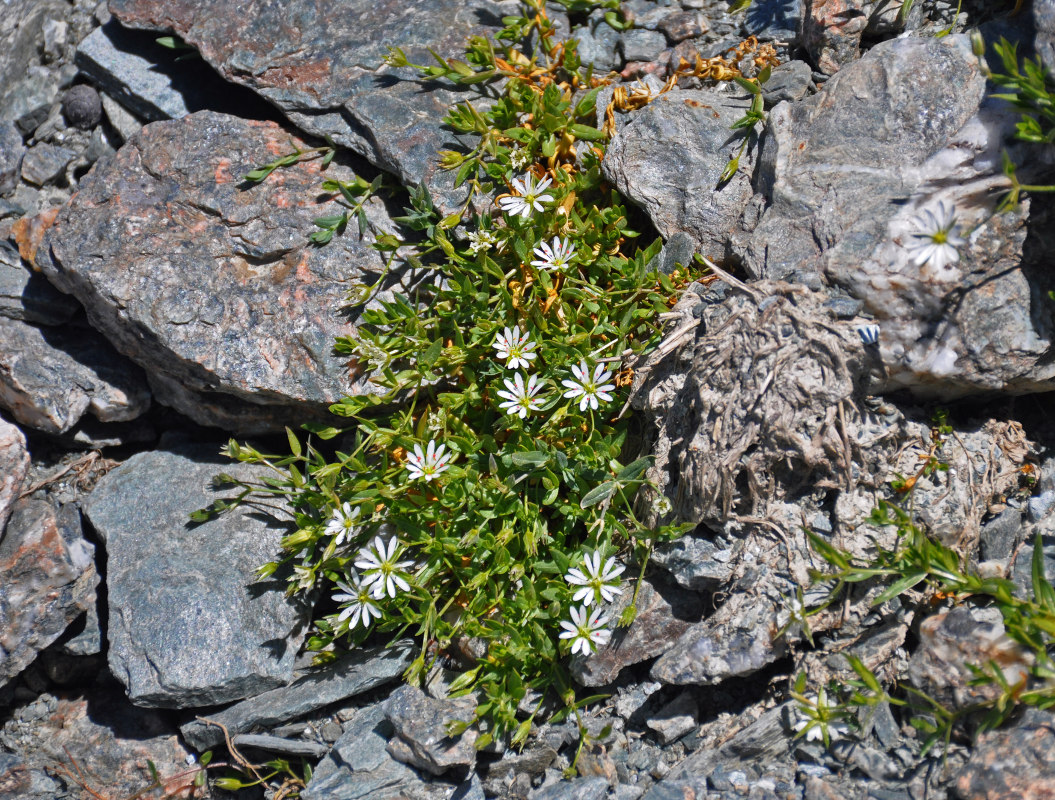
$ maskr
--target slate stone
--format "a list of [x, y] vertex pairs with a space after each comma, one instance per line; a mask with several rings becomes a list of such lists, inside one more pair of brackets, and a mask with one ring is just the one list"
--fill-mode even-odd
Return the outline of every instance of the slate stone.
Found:
[[44, 38], [43, 27], [48, 17], [62, 19], [67, 5], [57, 0], [6, 0], [0, 18], [0, 119], [14, 122], [21, 133], [27, 136], [46, 118], [50, 107], [57, 97], [62, 78], [59, 71], [39, 66], [40, 46]]
[[79, 513], [71, 505], [58, 509], [46, 501], [31, 497], [15, 502], [0, 544], [0, 685], [7, 683], [31, 662], [39, 652], [57, 639], [75, 619], [95, 602], [95, 587], [100, 582], [93, 563], [94, 547], [82, 537]]
[[646, 725], [655, 732], [660, 743], [667, 746], [696, 728], [699, 710], [696, 699], [688, 692], [682, 692], [652, 715], [646, 721]]
[[23, 179], [29, 183], [39, 186], [52, 183], [58, 183], [60, 178], [64, 178], [64, 172], [66, 167], [76, 154], [71, 150], [67, 148], [43, 142], [35, 145], [27, 150], [22, 162], [21, 174]]
[[[864, 302], [864, 308], [883, 329], [879, 352], [888, 388], [904, 387], [944, 398], [983, 390], [1042, 391], [1050, 388], [1055, 369], [1047, 358], [1051, 333], [1048, 322], [1030, 317], [1029, 309], [1049, 290], [1047, 272], [1024, 262], [1027, 237], [1022, 214], [990, 215], [994, 201], [989, 189], [1013, 120], [999, 104], [984, 100], [985, 82], [966, 36], [951, 36], [940, 39], [906, 37], [881, 43], [825, 84], [817, 95], [773, 108], [760, 161], [759, 184], [772, 200], [754, 231], [734, 247], [752, 276], [779, 279], [815, 274]], [[939, 200], [956, 207], [961, 228], [978, 227], [960, 253], [960, 264], [940, 270], [915, 264], [910, 255], [916, 216], [937, 206]], [[1050, 222], [1038, 202], [1029, 227], [1042, 232]], [[1038, 247], [1034, 260], [1044, 264], [1045, 250]]]
[[[782, 657], [787, 649], [783, 638], [776, 639], [778, 603], [765, 594], [754, 595], [745, 591], [730, 594], [728, 600], [711, 617], [690, 627], [675, 645], [657, 660], [650, 672], [651, 679], [667, 684], [688, 684], [715, 685], [728, 678], [749, 675]], [[758, 584], [758, 580], [741, 582], [745, 585]]]
[[386, 750], [388, 741], [395, 731], [385, 716], [380, 703], [360, 710], [345, 728], [345, 733], [336, 743], [328, 756], [318, 764], [308, 785], [301, 793], [302, 800], [448, 800], [455, 789], [452, 785], [445, 783], [429, 783], [410, 767], [394, 759]]
[[705, 534], [691, 532], [672, 541], [657, 543], [650, 561], [665, 570], [682, 588], [694, 591], [714, 591], [729, 580], [734, 569], [732, 542], [724, 540], [713, 541]]
[[45, 432], [59, 434], [69, 432], [87, 413], [104, 422], [132, 420], [144, 413], [150, 405], [150, 394], [141, 370], [116, 352], [105, 339], [84, 323], [61, 326], [37, 326], [17, 320], [0, 318], [0, 404], [20, 423]]
[[157, 0], [112, 0], [109, 10], [129, 27], [176, 32], [227, 80], [249, 86], [280, 108], [300, 129], [317, 136], [326, 136], [366, 157], [374, 164], [397, 174], [407, 186], [426, 182], [443, 208], [454, 208], [465, 193], [453, 190], [451, 176], [439, 170], [435, 152], [457, 145], [450, 132], [443, 128], [442, 119], [451, 105], [479, 95], [419, 81], [414, 70], [387, 67], [382, 63], [389, 45], [400, 45], [413, 63], [431, 63], [428, 47], [443, 56], [463, 58], [467, 36], [496, 30], [502, 17], [519, 9], [516, 3], [485, 0], [468, 4], [460, 0], [433, 0], [412, 3], [369, 0], [341, 0], [324, 4], [302, 0], [277, 6], [269, 0], [223, 0], [202, 4]]
[[982, 734], [971, 753], [968, 762], [955, 777], [952, 786], [955, 797], [965, 800], [1018, 800], [1022, 798], [1043, 798], [1055, 795], [1055, 719], [1049, 711], [1027, 708], [1022, 718], [1009, 726]]
[[25, 149], [22, 136], [13, 123], [7, 120], [0, 120], [0, 196], [12, 191], [17, 184]]
[[[354, 173], [344, 164], [332, 163], [323, 176], [318, 160], [283, 169], [259, 186], [246, 186], [241, 177], [252, 168], [304, 144], [271, 122], [251, 122], [211, 112], [200, 112], [176, 121], [155, 123], [141, 130], [112, 157], [99, 162], [61, 213], [37, 254], [49, 280], [84, 303], [92, 325], [153, 377], [157, 400], [177, 407], [202, 424], [216, 424], [207, 407], [194, 403], [195, 392], [218, 396], [239, 409], [243, 422], [228, 429], [237, 432], [281, 428], [281, 424], [326, 417], [326, 408], [342, 396], [373, 390], [369, 380], [333, 351], [334, 338], [352, 334], [357, 313], [341, 310], [348, 291], [363, 281], [373, 282], [384, 267], [381, 255], [350, 231], [322, 248], [309, 244], [315, 218], [340, 211], [330, 197], [318, 195], [323, 177], [351, 181]], [[372, 202], [367, 213], [380, 226], [393, 229], [379, 201]], [[173, 385], [178, 397], [160, 390]]]
[[806, 62], [798, 60], [791, 60], [778, 65], [772, 71], [770, 77], [763, 85], [763, 98], [767, 107], [771, 107], [782, 101], [795, 101], [804, 97], [812, 82], [812, 69]]
[[1055, 0], [1034, 0], [1031, 4], [1033, 23], [1035, 30], [1034, 46], [1037, 54], [1049, 70], [1055, 69]]
[[[654, 584], [647, 579], [642, 582], [637, 598], [637, 616], [629, 628], [615, 628], [610, 642], [588, 657], [579, 656], [572, 659], [569, 669], [576, 681], [585, 686], [595, 687], [610, 684], [616, 679], [623, 668], [645, 661], [669, 650], [699, 617], [702, 610], [701, 598], [696, 594], [668, 588], [659, 591]], [[611, 619], [618, 619], [621, 612], [630, 602], [632, 592], [628, 590], [622, 593], [608, 613]]]
[[803, 0], [753, 0], [745, 13], [744, 26], [747, 33], [755, 36], [762, 41], [771, 40], [789, 41], [795, 38], [800, 20], [803, 14]]
[[[89, 697], [79, 693], [56, 697], [44, 694], [23, 708], [14, 709], [0, 736], [8, 749], [12, 749], [29, 768], [48, 771], [66, 784], [68, 792], [57, 782], [48, 798], [89, 796], [68, 774], [77, 774], [74, 763], [90, 785], [106, 792], [112, 797], [129, 798], [142, 791], [150, 781], [146, 762], [153, 762], [162, 778], [188, 772], [187, 752], [173, 732], [168, 715], [134, 707], [113, 684], [94, 688]], [[17, 800], [29, 800], [20, 795]]]
[[247, 748], [292, 757], [302, 757], [317, 760], [326, 755], [330, 748], [325, 745], [310, 741], [287, 739], [275, 736], [255, 734], [243, 734], [232, 737], [232, 742], [240, 751]]
[[2, 541], [4, 527], [10, 515], [12, 507], [21, 492], [30, 464], [24, 434], [16, 427], [0, 417], [0, 541]]
[[719, 187], [719, 179], [729, 159], [739, 147], [741, 139], [729, 129], [743, 115], [749, 104], [745, 100], [709, 89], [667, 92], [631, 116], [631, 121], [617, 133], [609, 145], [603, 164], [604, 174], [622, 194], [645, 210], [661, 235], [668, 239], [680, 230], [691, 236], [700, 252], [712, 259], [724, 259], [729, 238], [752, 194], [751, 175], [755, 158], [755, 148], [749, 148], [741, 158], [739, 171], [727, 182]]
[[200, 59], [194, 57], [177, 60], [186, 52], [169, 50], [156, 43], [156, 36], [125, 28], [115, 19], [92, 31], [78, 46], [74, 60], [80, 71], [111, 96], [137, 115], [149, 121], [181, 118], [195, 111], [211, 109], [242, 116], [265, 119], [273, 118], [265, 103], [259, 103], [252, 94], [241, 87], [227, 85]]
[[601, 800], [608, 795], [609, 781], [604, 777], [581, 777], [557, 783], [530, 794], [530, 800]]
[[479, 732], [471, 726], [458, 736], [451, 737], [446, 734], [446, 723], [456, 720], [472, 722], [476, 703], [470, 696], [456, 700], [431, 698], [415, 686], [401, 685], [382, 705], [385, 717], [393, 727], [395, 736], [389, 741], [388, 752], [397, 760], [425, 770], [436, 776], [455, 768], [465, 774], [475, 766], [477, 753], [475, 743]]
[[867, 27], [871, 3], [867, 0], [823, 0], [823, 2], [810, 2], [802, 19], [802, 27], [797, 42], [808, 51], [812, 60], [824, 74], [832, 75], [859, 57], [861, 37]]
[[60, 292], [52, 286], [42, 274], [32, 271], [25, 266], [17, 250], [6, 241], [0, 241], [0, 317], [46, 325], [58, 325], [69, 320], [80, 306], [76, 300]]
[[610, 26], [604, 19], [604, 9], [597, 9], [592, 11], [585, 26], [574, 31], [573, 35], [578, 41], [578, 53], [583, 64], [593, 65], [595, 73], [601, 74], [618, 69], [623, 65], [618, 52], [620, 33]]
[[667, 46], [667, 39], [661, 32], [642, 29], [633, 29], [623, 33], [620, 39], [619, 49], [624, 60], [628, 62], [635, 61], [641, 61], [645, 62], [655, 60]]
[[[232, 734], [268, 729], [281, 723], [306, 716], [329, 705], [368, 691], [398, 678], [409, 664], [414, 654], [414, 645], [409, 642], [389, 648], [372, 648], [352, 651], [332, 664], [310, 671], [289, 685], [260, 694], [221, 711], [207, 715], [209, 719], [221, 723]], [[199, 751], [207, 750], [224, 742], [221, 728], [194, 720], [183, 725], [180, 730], [185, 740]]]
[[218, 455], [219, 445], [186, 444], [138, 454], [103, 476], [88, 498], [83, 509], [107, 548], [109, 669], [125, 685], [129, 698], [140, 706], [185, 708], [219, 704], [257, 694], [287, 684], [305, 631], [307, 610], [305, 599], [285, 597], [283, 580], [256, 581], [255, 569], [276, 556], [286, 525], [250, 507], [241, 507], [202, 524], [190, 524], [189, 514], [226, 494], [212, 487], [212, 478], [221, 471], [245, 480], [260, 479], [260, 467], [232, 463]]

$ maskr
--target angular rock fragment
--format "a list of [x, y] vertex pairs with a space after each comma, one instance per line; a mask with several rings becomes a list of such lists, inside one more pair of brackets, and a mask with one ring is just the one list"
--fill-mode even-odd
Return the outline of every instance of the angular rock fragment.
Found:
[[[859, 299], [881, 327], [879, 347], [887, 385], [948, 397], [981, 390], [1040, 391], [1051, 389], [1055, 369], [1048, 356], [1051, 324], [1031, 311], [1055, 283], [1046, 269], [1043, 251], [1022, 261], [1029, 243], [1022, 213], [992, 215], [994, 199], [1004, 182], [1000, 174], [1001, 150], [1015, 119], [997, 101], [984, 100], [985, 78], [965, 36], [940, 38], [904, 38], [881, 43], [829, 81], [818, 95], [773, 109], [760, 164], [760, 180], [772, 201], [754, 231], [735, 247], [753, 276], [804, 282], [823, 279]], [[960, 232], [974, 229], [953, 264], [916, 263], [916, 235], [942, 202], [955, 210]], [[1030, 221], [1031, 230], [1042, 230], [1048, 223], [1044, 215]], [[1034, 217], [1044, 204], [1038, 202], [1029, 212]]]
[[1021, 800], [1032, 797], [1037, 800], [1055, 795], [1055, 728], [1050, 711], [1027, 708], [1022, 719], [1007, 727], [982, 734], [967, 764], [955, 778], [952, 787], [956, 797], [962, 800]]
[[0, 685], [4, 684], [29, 664], [41, 650], [57, 639], [75, 619], [94, 603], [96, 586], [99, 580], [93, 563], [94, 547], [82, 537], [79, 514], [71, 505], [56, 510], [49, 502], [30, 497], [15, 504], [0, 543]]
[[88, 412], [101, 422], [133, 420], [146, 411], [150, 404], [150, 394], [140, 368], [117, 353], [101, 335], [83, 323], [51, 327], [39, 327], [23, 322], [0, 317], [0, 402], [20, 423], [45, 432], [58, 434], [70, 431]]
[[803, 0], [752, 0], [746, 12], [745, 27], [748, 34], [756, 36], [761, 40], [791, 40], [796, 36], [803, 10]]
[[285, 597], [283, 581], [258, 582], [254, 571], [276, 555], [285, 526], [249, 507], [239, 507], [203, 524], [191, 525], [188, 514], [212, 503], [219, 496], [211, 486], [213, 477], [221, 471], [245, 480], [260, 478], [261, 469], [245, 464], [233, 464], [217, 455], [219, 445], [180, 445], [170, 449], [137, 454], [102, 478], [86, 502], [85, 513], [105, 543], [108, 558], [109, 664], [135, 704], [150, 707], [196, 707], [229, 702], [285, 685], [292, 675], [294, 660], [305, 632], [307, 609], [304, 600]]
[[[355, 316], [341, 309], [348, 292], [363, 281], [372, 282], [383, 269], [383, 258], [351, 230], [320, 248], [308, 242], [316, 218], [342, 210], [330, 197], [319, 194], [323, 178], [348, 181], [355, 177], [349, 168], [334, 161], [323, 175], [318, 159], [276, 171], [263, 185], [248, 185], [241, 179], [249, 170], [297, 147], [308, 147], [271, 122], [254, 122], [202, 111], [177, 121], [154, 123], [138, 133], [112, 158], [102, 160], [81, 184], [80, 191], [60, 215], [37, 254], [47, 275], [58, 287], [82, 300], [93, 326], [155, 378], [154, 387], [178, 385], [184, 393], [171, 398], [159, 390], [158, 401], [176, 406], [203, 424], [216, 424], [211, 414], [194, 402], [194, 393], [216, 395], [240, 406], [243, 423], [234, 430], [256, 430], [325, 415], [328, 406], [343, 396], [371, 390], [367, 378], [356, 374], [355, 365], [333, 353], [333, 339], [353, 333]], [[386, 228], [391, 225], [378, 200], [371, 203], [368, 215]]]
[[7, 120], [0, 120], [0, 195], [4, 195], [13, 190], [16, 186], [25, 150], [22, 136], [13, 123]]
[[[785, 639], [777, 638], [779, 602], [763, 594], [752, 596], [743, 590], [733, 594], [713, 615], [689, 628], [675, 645], [656, 661], [650, 672], [652, 679], [668, 684], [689, 684], [714, 685], [728, 678], [749, 675], [781, 658], [786, 651]], [[759, 585], [760, 580], [742, 581], [742, 585]]]
[[0, 542], [3, 537], [4, 527], [10, 515], [12, 506], [19, 496], [30, 465], [29, 455], [26, 448], [26, 441], [22, 432], [15, 426], [0, 417]]
[[431, 783], [421, 777], [415, 770], [393, 758], [386, 750], [389, 738], [393, 735], [393, 728], [379, 704], [362, 709], [346, 726], [344, 734], [314, 771], [312, 779], [301, 795], [304, 800], [448, 800], [454, 792], [454, 785], [442, 782]]
[[385, 717], [394, 729], [395, 737], [389, 741], [388, 752], [397, 760], [425, 770], [433, 775], [440, 775], [455, 767], [465, 772], [472, 769], [476, 761], [475, 743], [478, 733], [472, 726], [458, 736], [447, 736], [446, 724], [453, 720], [472, 722], [476, 702], [471, 697], [458, 700], [433, 699], [414, 686], [404, 685], [396, 690], [383, 705]]
[[865, 0], [814, 0], [808, 4], [808, 11], [804, 16], [799, 40], [822, 72], [832, 75], [859, 57], [861, 37], [868, 25], [870, 8], [873, 4]]
[[280, 108], [299, 128], [317, 136], [326, 136], [366, 157], [377, 166], [395, 172], [408, 186], [426, 182], [443, 207], [453, 207], [465, 191], [452, 191], [451, 175], [440, 172], [435, 153], [457, 144], [441, 122], [451, 104], [478, 96], [434, 84], [422, 84], [415, 71], [384, 66], [388, 46], [401, 46], [412, 63], [433, 63], [429, 48], [446, 58], [462, 58], [467, 37], [500, 27], [501, 18], [519, 8], [515, 3], [489, 0], [468, 4], [460, 0], [433, 0], [411, 3], [344, 0], [322, 4], [299, 1], [277, 6], [267, 0], [222, 0], [206, 3], [186, 3], [169, 0], [113, 0], [110, 11], [127, 26], [175, 32], [201, 52], [203, 59], [229, 80], [249, 86]]
[[39, 186], [55, 182], [63, 175], [66, 167], [76, 154], [71, 149], [43, 142], [28, 149], [22, 161], [21, 170], [22, 179], [29, 183]]
[[39, 273], [31, 271], [23, 264], [19, 252], [7, 242], [0, 242], [0, 317], [46, 325], [58, 325], [69, 320], [80, 306], [74, 299], [58, 291]]
[[[604, 686], [614, 681], [624, 667], [644, 661], [670, 649], [702, 612], [702, 603], [697, 595], [673, 589], [664, 589], [662, 593], [648, 580], [642, 582], [636, 601], [637, 615], [628, 629], [616, 629], [610, 643], [588, 657], [574, 657], [570, 666], [571, 675], [583, 686]], [[633, 592], [625, 591], [607, 614], [616, 620], [631, 598]]]
[[680, 231], [687, 233], [705, 256], [720, 260], [725, 258], [729, 239], [752, 195], [751, 178], [756, 150], [750, 147], [741, 158], [740, 168], [730, 180], [721, 185], [720, 178], [730, 157], [736, 155], [742, 137], [731, 131], [731, 126], [749, 107], [749, 101], [710, 90], [669, 91], [635, 113], [609, 144], [603, 164], [604, 174], [626, 197], [644, 208], [662, 236], [668, 238]]
[[[307, 715], [326, 706], [365, 692], [398, 678], [409, 664], [413, 654], [413, 645], [405, 644], [382, 649], [373, 648], [354, 651], [332, 664], [306, 674], [290, 685], [262, 693], [222, 711], [207, 715], [210, 720], [220, 723], [232, 734], [263, 729]], [[224, 742], [221, 728], [195, 720], [181, 726], [183, 738], [197, 749], [203, 751]]]

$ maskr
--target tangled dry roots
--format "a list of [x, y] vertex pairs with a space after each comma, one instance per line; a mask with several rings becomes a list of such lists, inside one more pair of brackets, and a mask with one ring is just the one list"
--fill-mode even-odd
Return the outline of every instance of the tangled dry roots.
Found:
[[874, 366], [849, 324], [835, 321], [823, 304], [823, 297], [804, 288], [776, 282], [757, 282], [748, 287], [740, 283], [723, 301], [707, 303], [708, 295], [688, 293], [675, 309], [684, 321], [676, 330], [682, 341], [668, 340], [640, 370], [632, 403], [650, 413], [657, 427], [656, 462], [649, 476], [673, 502], [678, 517], [698, 522], [727, 520], [731, 514], [755, 515], [768, 503], [794, 493], [807, 482], [818, 488], [851, 487], [853, 463], [862, 461], [860, 431], [847, 431], [848, 420], [860, 421], [852, 399]]

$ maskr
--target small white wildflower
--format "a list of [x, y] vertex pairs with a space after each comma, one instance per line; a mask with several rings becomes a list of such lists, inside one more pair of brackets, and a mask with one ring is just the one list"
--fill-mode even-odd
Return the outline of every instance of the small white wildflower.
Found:
[[549, 175], [536, 182], [531, 173], [526, 173], [522, 179], [514, 178], [512, 182], [514, 189], [519, 195], [507, 195], [499, 198], [498, 202], [503, 211], [512, 216], [530, 217], [533, 211], [543, 212], [543, 203], [554, 201], [551, 195], [542, 193], [553, 183]]
[[513, 169], [522, 170], [531, 164], [532, 160], [531, 153], [519, 144], [510, 151], [509, 158]]
[[570, 607], [571, 621], [561, 621], [560, 625], [564, 629], [558, 636], [562, 639], [572, 639], [571, 646], [571, 654], [580, 652], [584, 655], [595, 652], [597, 645], [605, 645], [611, 640], [611, 632], [603, 627], [609, 619], [601, 613], [601, 609], [597, 608], [591, 613], [585, 605], [581, 607]]
[[911, 220], [917, 230], [912, 235], [920, 241], [908, 247], [910, 255], [918, 267], [927, 264], [935, 271], [940, 272], [946, 265], [958, 263], [959, 259], [957, 248], [965, 244], [965, 240], [957, 236], [954, 232], [956, 225], [955, 207], [939, 200], [936, 213], [927, 208]]
[[488, 250], [497, 243], [498, 239], [494, 233], [488, 230], [481, 230], [471, 232], [467, 235], [470, 242], [469, 250], [474, 256], [480, 253]]
[[518, 415], [522, 420], [526, 418], [529, 412], [536, 411], [541, 407], [541, 399], [536, 396], [546, 382], [535, 375], [530, 375], [525, 383], [524, 377], [517, 371], [513, 380], [503, 379], [507, 391], [498, 390], [497, 395], [504, 400], [499, 407], [511, 415]]
[[575, 251], [575, 245], [566, 238], [562, 240], [558, 237], [554, 237], [551, 245], [544, 241], [532, 251], [541, 259], [530, 262], [532, 265], [545, 270], [564, 270]]
[[857, 326], [856, 330], [863, 344], [868, 346], [877, 344], [880, 336], [880, 326], [875, 324]]
[[673, 509], [671, 501], [664, 495], [658, 495], [652, 503], [652, 509], [654, 513], [660, 516], [664, 516], [671, 513]]
[[580, 587], [573, 596], [573, 602], [582, 602], [588, 607], [596, 600], [611, 603], [616, 595], [622, 593], [618, 577], [626, 568], [622, 565], [617, 563], [614, 558], [609, 557], [602, 567], [600, 550], [596, 550], [584, 557], [584, 569], [571, 568], [564, 578], [568, 583]]
[[412, 561], [397, 561], [400, 545], [396, 537], [391, 537], [387, 543], [378, 535], [371, 545], [360, 550], [354, 563], [356, 567], [364, 570], [363, 587], [370, 588], [373, 597], [379, 599], [387, 595], [394, 598], [399, 590], [408, 591], [410, 587], [403, 573], [412, 566]]
[[602, 364], [595, 365], [592, 376], [588, 365], [585, 360], [581, 360], [579, 364], [571, 367], [575, 380], [563, 380], [562, 384], [569, 389], [562, 395], [566, 398], [580, 398], [579, 409], [584, 412], [588, 406], [595, 411], [600, 406], [598, 401], [611, 402], [613, 398], [612, 393], [616, 388], [614, 384], [605, 384], [612, 376], [611, 372], [605, 370]]
[[335, 510], [325, 530], [325, 534], [336, 537], [335, 544], [339, 546], [352, 540], [355, 526], [361, 510], [358, 506], [353, 507], [349, 502], [344, 502], [341, 507]]
[[430, 440], [424, 453], [420, 444], [414, 444], [414, 453], [407, 453], [407, 466], [411, 481], [422, 477], [427, 483], [449, 468], [454, 454], [446, 452], [444, 443], [437, 446], [435, 440]]
[[518, 325], [511, 329], [507, 326], [503, 332], [498, 334], [492, 347], [497, 350], [498, 359], [507, 360], [506, 367], [510, 369], [528, 368], [537, 355], [535, 351], [537, 345], [531, 340], [526, 330], [522, 335]]
[[797, 719], [792, 728], [798, 733], [804, 732], [803, 736], [808, 741], [824, 741], [826, 733], [829, 742], [845, 737], [849, 734], [849, 725], [840, 717], [835, 715], [834, 710], [828, 703], [826, 691], [822, 687], [816, 694], [806, 697], [806, 703], [799, 703], [796, 708]]
[[337, 581], [336, 587], [342, 592], [333, 595], [333, 599], [344, 605], [338, 617], [338, 625], [347, 621], [347, 629], [355, 629], [361, 621], [364, 628], [368, 628], [371, 623], [371, 615], [380, 620], [382, 614], [372, 598], [368, 585], [364, 585], [357, 574], [353, 571], [349, 583]]

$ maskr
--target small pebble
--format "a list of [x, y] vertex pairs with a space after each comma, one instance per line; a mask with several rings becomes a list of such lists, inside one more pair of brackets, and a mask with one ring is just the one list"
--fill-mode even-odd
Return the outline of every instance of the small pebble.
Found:
[[102, 105], [99, 93], [92, 87], [84, 84], [80, 84], [70, 88], [65, 94], [62, 101], [62, 108], [64, 116], [69, 124], [83, 130], [89, 130], [99, 123], [102, 117]]

